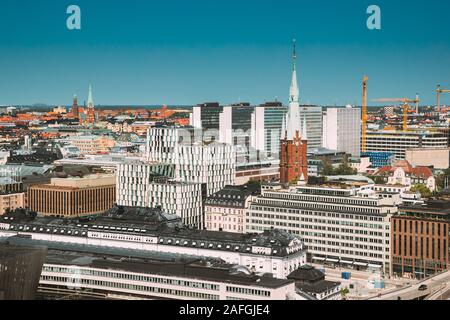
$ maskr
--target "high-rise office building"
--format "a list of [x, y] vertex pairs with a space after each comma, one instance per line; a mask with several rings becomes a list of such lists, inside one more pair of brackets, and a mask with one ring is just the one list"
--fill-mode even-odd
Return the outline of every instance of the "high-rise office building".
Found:
[[262, 158], [272, 158], [279, 159], [280, 147], [280, 142], [282, 138], [282, 132], [283, 122], [286, 116], [287, 108], [282, 105], [282, 103], [276, 102], [269, 102], [255, 107], [254, 112], [252, 115], [251, 130], [251, 146], [260, 153]]
[[300, 108], [300, 115], [301, 123], [306, 122], [306, 132], [308, 140], [308, 151], [322, 147], [323, 125], [323, 112], [322, 107], [315, 106], [311, 106], [301, 105]]
[[[255, 108], [246, 103], [241, 103], [228, 106], [224, 106], [222, 113], [220, 115], [220, 125], [219, 142], [234, 146], [236, 151], [236, 162], [240, 164], [251, 162], [256, 159], [251, 159], [251, 143], [252, 115], [254, 112]], [[256, 158], [254, 154], [252, 158]]]
[[217, 131], [217, 136], [220, 129], [220, 115], [223, 111], [223, 107], [218, 104], [220, 103], [203, 103], [205, 104], [200, 104], [193, 107], [193, 111], [190, 116], [190, 125], [197, 129], [210, 130]]
[[328, 108], [323, 119], [323, 147], [333, 150], [344, 151], [350, 154], [354, 157], [360, 157], [361, 151], [361, 136], [362, 132], [361, 121], [361, 109], [350, 106], [343, 108]]

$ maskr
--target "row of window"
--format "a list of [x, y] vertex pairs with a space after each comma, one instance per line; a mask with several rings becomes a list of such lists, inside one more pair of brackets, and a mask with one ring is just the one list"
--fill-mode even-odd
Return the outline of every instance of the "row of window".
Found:
[[237, 293], [241, 294], [258, 296], [265, 297], [269, 297], [271, 296], [271, 292], [270, 291], [254, 289], [244, 288], [231, 286], [227, 286], [226, 289], [227, 292]]
[[75, 282], [73, 279], [66, 277], [61, 277], [45, 276], [45, 275], [41, 277], [41, 281], [55, 282], [59, 283], [63, 283], [68, 286], [73, 288], [91, 286], [112, 288], [113, 289], [119, 289], [132, 291], [145, 292], [156, 294], [169, 295], [175, 297], [185, 297], [193, 299], [206, 300], [218, 300], [220, 299], [219, 295], [208, 294], [202, 293], [195, 291], [188, 291], [172, 289], [154, 287], [130, 284], [105, 281], [94, 280], [88, 279], [75, 279]]
[[158, 277], [147, 276], [141, 275], [121, 273], [107, 271], [103, 271], [84, 269], [78, 268], [74, 269], [58, 267], [44, 266], [42, 270], [46, 272], [57, 273], [63, 273], [80, 275], [93, 276], [105, 278], [124, 279], [124, 280], [139, 281], [151, 283], [163, 284], [179, 286], [210, 290], [219, 291], [219, 285], [210, 284], [208, 283], [180, 280]]

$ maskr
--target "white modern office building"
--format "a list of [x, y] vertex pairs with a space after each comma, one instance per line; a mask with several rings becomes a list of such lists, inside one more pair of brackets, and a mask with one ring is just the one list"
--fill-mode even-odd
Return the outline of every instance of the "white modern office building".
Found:
[[196, 183], [183, 182], [170, 179], [162, 175], [164, 166], [140, 162], [130, 162], [117, 165], [116, 199], [118, 205], [133, 207], [147, 207], [151, 208], [160, 207], [165, 213], [177, 215], [182, 218], [182, 222], [186, 225], [193, 228], [202, 228], [203, 224], [203, 205], [202, 184]]
[[396, 204], [400, 200], [393, 198], [383, 198], [376, 194], [371, 184], [355, 183], [349, 184], [338, 183], [319, 186], [311, 186], [297, 187], [287, 190], [282, 190], [279, 186], [263, 188], [262, 196], [253, 202], [247, 213], [246, 222], [246, 232], [263, 232], [272, 228], [278, 228], [299, 236], [304, 240], [308, 250], [309, 261], [320, 263], [337, 264], [365, 269], [369, 267], [390, 274], [390, 217], [397, 212]]
[[203, 130], [196, 130], [190, 127], [156, 127], [148, 130], [146, 158], [147, 162], [165, 164], [174, 166], [174, 173], [171, 177], [178, 181], [192, 183], [198, 183], [206, 185], [206, 197], [218, 191], [227, 185], [234, 185], [236, 165], [235, 149], [232, 145], [215, 142], [204, 142]]
[[282, 129], [283, 123], [287, 110], [281, 103], [267, 103], [256, 107], [255, 108], [251, 120], [251, 146], [256, 150], [262, 153], [265, 157], [270, 158], [279, 159], [281, 136], [282, 138]]
[[302, 125], [306, 122], [306, 131], [308, 139], [308, 150], [311, 150], [322, 147], [323, 125], [323, 114], [322, 107], [315, 106], [311, 106], [302, 105], [300, 108], [300, 116]]
[[328, 108], [323, 118], [323, 147], [333, 150], [344, 151], [354, 157], [359, 157], [361, 152], [361, 136], [362, 132], [361, 121], [361, 109], [350, 106], [343, 108]]

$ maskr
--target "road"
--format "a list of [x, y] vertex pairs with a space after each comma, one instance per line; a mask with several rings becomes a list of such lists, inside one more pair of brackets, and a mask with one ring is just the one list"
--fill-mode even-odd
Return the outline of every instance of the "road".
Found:
[[450, 282], [446, 282], [448, 283], [443, 283], [441, 284], [441, 288], [434, 294], [427, 297], [425, 300], [450, 300]]
[[[367, 300], [398, 300], [399, 296], [403, 300], [413, 300], [427, 297], [428, 296], [432, 297], [438, 295], [442, 289], [447, 295], [447, 290], [444, 288], [449, 287], [450, 281], [450, 271], [447, 272], [439, 274], [433, 277], [420, 282], [392, 292], [384, 294], [380, 296], [370, 298]], [[422, 285], [426, 285], [428, 289], [424, 291], [419, 291], [419, 287]]]

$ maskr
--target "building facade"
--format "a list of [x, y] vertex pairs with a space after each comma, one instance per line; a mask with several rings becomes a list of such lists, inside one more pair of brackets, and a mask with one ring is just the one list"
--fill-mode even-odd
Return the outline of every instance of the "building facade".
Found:
[[361, 123], [361, 109], [348, 106], [345, 108], [328, 108], [323, 119], [323, 147], [333, 150], [344, 151], [354, 157], [359, 157], [361, 153], [361, 136], [362, 132]]
[[391, 153], [395, 155], [396, 160], [404, 160], [406, 157], [406, 150], [411, 149], [424, 149], [449, 148], [448, 136], [445, 133], [437, 131], [368, 131], [366, 142], [366, 152], [382, 152]]
[[0, 215], [4, 214], [8, 209], [10, 210], [14, 210], [20, 208], [24, 208], [25, 206], [25, 193], [21, 192], [22, 193], [12, 193], [6, 192], [8, 193], [0, 193]]
[[234, 185], [235, 181], [236, 164], [235, 149], [232, 145], [224, 144], [216, 142], [204, 142], [203, 131], [191, 128], [166, 127], [162, 126], [149, 129], [147, 140], [147, 160], [151, 162], [175, 166], [172, 178], [178, 181], [184, 182], [206, 184], [206, 195], [208, 196], [220, 190], [227, 185]]
[[116, 201], [116, 180], [115, 175], [94, 175], [82, 178], [52, 178], [50, 184], [31, 186], [28, 190], [28, 205], [30, 209], [43, 215], [54, 216], [76, 217], [99, 214], [104, 212], [112, 208]]
[[171, 175], [171, 167], [145, 163], [141, 162], [134, 162], [130, 163], [122, 163], [117, 166], [117, 203], [122, 206], [137, 207], [161, 207], [164, 212], [171, 214], [175, 214], [182, 218], [183, 223], [188, 226], [194, 228], [202, 228], [204, 224], [203, 209], [203, 200], [206, 195], [206, 190], [201, 183], [191, 183], [174, 180], [166, 177]]
[[46, 253], [46, 249], [42, 247], [23, 247], [1, 244], [0, 247], [0, 300], [32, 300], [35, 298], [39, 283], [39, 279], [43, 265]]
[[308, 151], [311, 151], [312, 149], [321, 148], [323, 144], [323, 112], [322, 107], [314, 106], [300, 105], [300, 114], [301, 122], [304, 123], [306, 122], [306, 132], [308, 139]]
[[445, 170], [450, 168], [450, 148], [430, 148], [426, 149], [406, 149], [406, 160], [410, 163], [415, 166], [421, 166], [432, 167], [438, 170]]
[[392, 258], [393, 272], [401, 276], [405, 276], [422, 279], [441, 271], [448, 270], [449, 266], [449, 240], [450, 212], [450, 202], [447, 200], [436, 200], [425, 203], [427, 204], [404, 206], [400, 207], [398, 215], [392, 216]]
[[308, 250], [309, 261], [337, 264], [364, 269], [370, 268], [390, 274], [390, 217], [397, 212], [397, 207], [394, 199], [383, 199], [377, 196], [372, 189], [373, 185], [361, 183], [354, 183], [353, 187], [346, 184], [296, 187], [289, 190], [284, 190], [279, 187], [271, 187], [263, 188], [262, 195], [253, 202], [247, 212], [246, 223], [246, 232], [262, 232], [275, 227], [299, 236], [304, 240]]
[[85, 247], [94, 246], [98, 248], [113, 248], [131, 251], [156, 252], [203, 258], [205, 257], [221, 259], [229, 264], [242, 265], [257, 274], [271, 273], [274, 278], [284, 279], [292, 272], [306, 263], [306, 248], [300, 238], [281, 230], [268, 230], [259, 234], [240, 234], [199, 230], [167, 226], [166, 222], [167, 218], [156, 220], [146, 213], [129, 216], [127, 208], [123, 208], [119, 215], [108, 213], [102, 216], [95, 217], [85, 222], [78, 219], [71, 219], [65, 222], [60, 219], [39, 218], [32, 219], [28, 216], [21, 217], [15, 216], [4, 216], [0, 223], [0, 237], [12, 237], [18, 235], [26, 236], [31, 240], [43, 241], [53, 245], [58, 244], [64, 244], [65, 249], [81, 245]]
[[399, 185], [406, 186], [410, 188], [416, 185], [424, 185], [432, 192], [436, 191], [436, 180], [431, 169], [427, 167], [413, 167], [407, 160], [402, 160], [397, 162], [392, 166], [388, 166], [380, 168], [375, 174], [375, 176], [383, 178], [385, 183], [389, 185]]
[[203, 103], [205, 104], [200, 104], [193, 107], [193, 110], [190, 116], [190, 125], [197, 129], [209, 130], [217, 132], [217, 136], [220, 129], [220, 115], [223, 111], [223, 107], [218, 103]]
[[[220, 126], [219, 141], [222, 143], [234, 146], [236, 153], [236, 164], [244, 164], [252, 161], [251, 156], [251, 142], [252, 116], [255, 110], [255, 108], [246, 103], [233, 105], [224, 107], [222, 112], [220, 115]], [[252, 158], [256, 158], [255, 154]]]
[[254, 197], [252, 196], [252, 192], [246, 188], [241, 186], [226, 186], [225, 188], [209, 197], [205, 200], [205, 211], [206, 229], [213, 231], [222, 231], [234, 233], [244, 233], [245, 231], [244, 223], [245, 217], [245, 213]]
[[109, 153], [111, 149], [117, 144], [114, 138], [106, 136], [90, 135], [84, 135], [80, 136], [76, 136], [65, 139], [61, 141], [77, 148], [80, 154], [87, 155], [105, 154]]
[[283, 122], [285, 118], [287, 109], [280, 103], [275, 102], [271, 103], [266, 103], [260, 106], [256, 106], [252, 115], [251, 132], [251, 146], [256, 150], [262, 154], [262, 157], [269, 158], [279, 159], [280, 147], [280, 142], [282, 138], [282, 130]]

